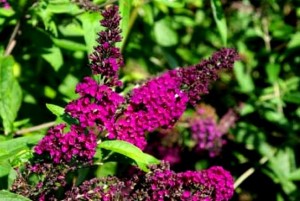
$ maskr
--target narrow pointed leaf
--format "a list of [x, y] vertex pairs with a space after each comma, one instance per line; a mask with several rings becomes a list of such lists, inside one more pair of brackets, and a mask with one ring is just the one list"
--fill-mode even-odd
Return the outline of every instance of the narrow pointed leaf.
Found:
[[211, 0], [211, 5], [215, 22], [216, 22], [217, 27], [219, 32], [224, 46], [228, 45], [227, 44], [227, 30], [226, 19], [225, 19], [222, 7], [221, 0]]
[[149, 171], [147, 166], [151, 164], [158, 164], [160, 161], [154, 157], [150, 155], [145, 153], [140, 149], [132, 144], [125, 141], [115, 140], [111, 140], [109, 141], [105, 141], [99, 144], [98, 147], [104, 149], [112, 151], [123, 155], [134, 160], [137, 164], [139, 168], [146, 172]]

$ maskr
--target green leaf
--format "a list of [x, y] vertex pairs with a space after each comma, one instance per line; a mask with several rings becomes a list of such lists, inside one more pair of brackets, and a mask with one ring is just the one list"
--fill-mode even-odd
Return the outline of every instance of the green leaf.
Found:
[[120, 25], [122, 32], [121, 31], [122, 40], [118, 45], [122, 50], [128, 36], [130, 29], [129, 31], [130, 25], [130, 13], [132, 5], [132, 0], [119, 0], [120, 13], [122, 17], [120, 24]]
[[170, 26], [171, 22], [171, 20], [167, 18], [164, 18], [164, 19], [157, 21], [154, 26], [154, 35], [156, 40], [159, 45], [167, 47], [175, 45], [178, 43], [178, 35], [176, 31]]
[[66, 37], [83, 37], [84, 35], [84, 31], [79, 23], [80, 22], [76, 23], [72, 22], [74, 23], [69, 22], [71, 23], [67, 24], [64, 24], [58, 25], [58, 28], [61, 34]]
[[5, 176], [9, 174], [12, 168], [10, 164], [6, 161], [0, 161], [0, 178]]
[[17, 194], [13, 193], [10, 192], [5, 190], [1, 190], [0, 193], [0, 201], [31, 201], [31, 200], [27, 198]]
[[146, 4], [142, 6], [141, 9], [143, 9], [143, 18], [144, 22], [150, 25], [153, 25], [154, 21], [154, 15], [152, 7], [148, 4]]
[[43, 23], [45, 27], [45, 31], [46, 30], [50, 31], [53, 35], [57, 36], [58, 34], [56, 24], [53, 20], [53, 13], [49, 11], [48, 6], [48, 2], [44, 1], [41, 1], [37, 6], [35, 12], [36, 10], [36, 14], [39, 16]]
[[154, 0], [155, 3], [158, 3], [165, 6], [173, 8], [182, 8], [184, 5], [184, 1], [170, 0]]
[[299, 31], [294, 34], [293, 35], [287, 46], [288, 49], [295, 48], [296, 48], [300, 47], [300, 33]]
[[8, 189], [12, 189], [11, 188], [14, 182], [17, 177], [17, 173], [15, 169], [11, 168], [11, 170], [8, 176], [8, 182], [7, 180], [8, 188]]
[[298, 169], [292, 172], [288, 175], [288, 179], [294, 181], [300, 181], [300, 168], [298, 168]]
[[52, 113], [58, 117], [59, 117], [64, 114], [64, 108], [53, 104], [46, 104], [47, 109], [49, 109]]
[[99, 167], [97, 170], [96, 175], [98, 177], [105, 177], [111, 175], [115, 175], [117, 171], [118, 167], [118, 163], [114, 161], [110, 162], [107, 162], [100, 166]]
[[69, 13], [70, 14], [75, 14], [80, 12], [80, 10], [76, 4], [68, 0], [51, 0], [50, 2], [49, 0], [49, 5], [47, 6], [47, 10], [52, 13], [63, 14]]
[[291, 148], [287, 147], [284, 149], [279, 149], [275, 156], [271, 157], [268, 163], [269, 168], [271, 169], [275, 177], [277, 177], [278, 181], [282, 186], [283, 190], [288, 194], [296, 190], [297, 188], [295, 184], [289, 180], [290, 174], [291, 176], [291, 172], [294, 168], [295, 164], [295, 157], [294, 152]]
[[60, 48], [56, 47], [57, 46], [53, 46], [49, 48], [44, 48], [43, 50], [42, 57], [52, 66], [55, 71], [58, 71], [63, 64], [63, 57]]
[[87, 49], [85, 45], [80, 43], [75, 42], [70, 40], [62, 39], [52, 38], [53, 43], [57, 46], [57, 47], [62, 48], [73, 51], [86, 51]]
[[282, 124], [286, 122], [287, 120], [283, 114], [284, 113], [282, 113], [275, 111], [267, 110], [263, 112], [263, 114], [266, 119], [267, 120], [271, 122], [278, 123]]
[[2, 119], [3, 126], [4, 128], [5, 134], [7, 134], [13, 130], [13, 123], [17, 116], [17, 113], [20, 107], [22, 99], [22, 92], [20, 87], [13, 74], [13, 67], [15, 63], [12, 57], [11, 56], [9, 57], [4, 57], [0, 58], [0, 116]]
[[226, 19], [225, 19], [222, 7], [221, 0], [210, 0], [213, 13], [213, 16], [216, 23], [224, 46], [228, 45], [227, 44], [227, 30]]
[[[34, 135], [30, 136], [22, 137], [11, 139], [12, 140], [2, 141], [0, 143], [0, 151], [1, 149], [0, 156], [0, 160], [8, 159], [9, 158], [14, 157], [19, 153], [25, 150], [28, 150], [28, 146], [31, 145], [37, 144], [39, 141], [43, 136], [44, 135]], [[4, 150], [6, 151], [3, 151]]]
[[283, 100], [287, 102], [296, 104], [300, 104], [300, 92], [292, 92], [294, 93], [289, 93], [284, 95], [283, 98]]
[[269, 63], [266, 67], [266, 72], [268, 77], [268, 81], [271, 83], [273, 83], [278, 80], [279, 75], [280, 71], [280, 64], [276, 63]]
[[240, 89], [240, 91], [244, 93], [248, 93], [254, 90], [254, 84], [251, 76], [250, 73], [246, 72], [245, 67], [241, 62], [236, 62], [233, 71], [234, 69], [234, 73], [239, 85]]
[[100, 148], [108, 150], [121, 154], [130, 158], [134, 160], [137, 164], [139, 168], [146, 172], [150, 170], [148, 168], [147, 166], [151, 164], [158, 164], [160, 161], [154, 157], [148, 154], [144, 153], [137, 147], [125, 141], [115, 140], [109, 140], [107, 141], [102, 142], [97, 146]]

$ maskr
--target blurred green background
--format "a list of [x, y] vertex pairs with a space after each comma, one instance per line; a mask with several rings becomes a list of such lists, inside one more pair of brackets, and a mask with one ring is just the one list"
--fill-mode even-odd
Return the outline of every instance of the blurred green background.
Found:
[[[235, 47], [242, 58], [236, 63], [233, 72], [223, 73], [218, 81], [212, 85], [210, 93], [202, 97], [202, 102], [212, 105], [220, 117], [230, 108], [237, 107], [241, 108], [238, 121], [227, 137], [228, 141], [220, 157], [212, 160], [198, 158], [210, 164], [222, 165], [231, 172], [236, 179], [236, 192], [233, 200], [247, 201], [254, 200], [300, 200], [299, 186], [300, 182], [299, 150], [300, 132], [300, 1], [296, 0], [251, 0], [234, 1], [208, 0], [204, 1], [186, 0], [128, 0], [112, 1], [94, 0], [93, 3], [102, 9], [108, 3], [119, 3], [122, 19], [123, 41], [120, 45], [125, 59], [125, 64], [120, 73], [124, 86], [123, 91], [127, 92], [138, 82], [145, 80], [168, 69], [195, 64], [208, 57], [215, 51], [223, 47]], [[97, 35], [101, 28], [99, 22], [101, 15], [97, 12], [84, 10], [79, 4], [66, 0], [10, 0], [11, 9], [0, 8], [0, 140], [4, 141], [19, 136], [45, 134], [46, 129], [55, 120], [55, 116], [46, 108], [46, 102], [64, 107], [68, 101], [75, 98], [74, 88], [83, 77], [91, 74], [88, 65], [88, 55], [93, 49]], [[0, 177], [5, 175], [1, 169]]]

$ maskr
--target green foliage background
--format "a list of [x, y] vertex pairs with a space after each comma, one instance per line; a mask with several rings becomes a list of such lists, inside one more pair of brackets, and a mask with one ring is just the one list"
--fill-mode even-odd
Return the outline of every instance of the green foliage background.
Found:
[[[214, 164], [221, 164], [233, 174], [236, 179], [236, 193], [233, 200], [300, 200], [298, 188], [300, 179], [299, 153], [300, 131], [300, 2], [296, 0], [283, 1], [279, 0], [204, 1], [186, 0], [119, 0], [122, 19], [123, 41], [120, 46], [124, 55], [126, 65], [120, 72], [126, 91], [130, 90], [136, 82], [147, 79], [165, 70], [198, 63], [201, 59], [206, 58], [216, 50], [224, 46], [237, 48], [242, 60], [236, 63], [233, 73], [222, 73], [221, 79], [212, 86], [210, 94], [203, 97], [202, 101], [214, 106], [219, 115], [224, 114], [228, 108], [240, 106], [240, 117], [234, 129], [231, 130], [228, 142], [219, 158], [210, 161], [199, 158], [199, 169]], [[10, 0], [11, 9], [0, 8], [0, 147], [0, 189], [8, 189], [15, 175], [12, 166], [16, 166], [29, 158], [31, 154], [30, 149], [45, 133], [48, 126], [53, 124], [55, 117], [46, 107], [46, 103], [64, 106], [70, 100], [76, 97], [74, 90], [76, 83], [90, 73], [87, 57], [95, 44], [96, 33], [101, 30], [99, 13], [85, 11], [69, 0]], [[106, 1], [94, 0], [94, 3], [103, 7]]]

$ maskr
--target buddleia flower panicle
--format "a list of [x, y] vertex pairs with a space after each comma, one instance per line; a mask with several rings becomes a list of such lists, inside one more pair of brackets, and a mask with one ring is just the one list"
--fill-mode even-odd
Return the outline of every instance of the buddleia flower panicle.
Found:
[[116, 43], [121, 41], [121, 34], [120, 36], [121, 31], [119, 25], [121, 18], [119, 14], [118, 7], [116, 6], [109, 6], [106, 10], [102, 11], [103, 20], [100, 21], [100, 23], [105, 29], [98, 34], [99, 38], [97, 39], [98, 45], [94, 48], [94, 52], [89, 56], [90, 60], [90, 66], [92, 70], [93, 74], [101, 74], [105, 79], [105, 84], [112, 86], [120, 86], [121, 82], [118, 78], [118, 71], [121, 66], [123, 66], [123, 58], [120, 49], [116, 47]]
[[233, 49], [224, 48], [216, 52], [212, 57], [207, 60], [203, 60], [200, 64], [184, 68], [179, 68], [174, 70], [170, 70], [157, 77], [151, 79], [141, 86], [134, 89], [131, 94], [129, 104], [122, 118], [115, 123], [115, 129], [108, 135], [112, 139], [116, 138], [118, 139], [127, 141], [143, 149], [146, 145], [145, 136], [145, 132], [151, 132], [160, 127], [171, 128], [174, 124], [181, 116], [185, 110], [188, 103], [195, 104], [200, 100], [200, 95], [208, 93], [208, 88], [210, 83], [217, 79], [219, 70], [232, 68], [235, 60], [239, 59], [237, 52]]
[[[184, 68], [180, 68], [168, 71], [148, 81], [139, 87], [133, 89], [129, 96], [125, 98], [113, 89], [122, 84], [118, 77], [118, 72], [124, 61], [120, 50], [115, 44], [121, 41], [120, 18], [118, 7], [113, 5], [106, 8], [102, 13], [103, 19], [99, 22], [105, 29], [98, 34], [97, 45], [90, 57], [90, 64], [93, 74], [101, 74], [103, 82], [99, 83], [90, 77], [86, 77], [76, 87], [76, 93], [79, 94], [79, 98], [70, 102], [65, 108], [65, 113], [77, 121], [66, 129], [67, 124], [60, 124], [50, 128], [45, 136], [34, 148], [35, 156], [42, 159], [38, 163], [27, 166], [29, 174], [19, 176], [14, 185], [14, 190], [20, 194], [33, 196], [37, 200], [56, 200], [53, 191], [57, 192], [59, 188], [66, 186], [66, 172], [73, 170], [70, 164], [77, 164], [79, 169], [80, 164], [92, 164], [96, 150], [98, 138], [105, 140], [115, 139], [127, 141], [142, 149], [147, 145], [146, 135], [159, 128], [170, 129], [182, 115], [189, 103], [194, 104], [199, 100], [202, 94], [208, 93], [208, 85], [217, 78], [219, 70], [232, 68], [233, 62], [239, 58], [234, 49], [222, 49], [214, 54], [211, 58], [204, 60], [199, 64]], [[148, 201], [181, 200], [191, 201], [202, 200], [223, 201], [230, 199], [233, 193], [233, 177], [221, 167], [215, 167], [202, 171], [192, 171], [177, 173], [169, 169], [169, 163], [163, 162], [150, 167], [150, 172], [139, 172], [126, 178], [109, 177], [89, 180], [77, 187], [68, 186], [72, 189], [65, 193], [65, 200], [102, 200], [106, 201], [119, 200], [144, 200]], [[28, 195], [26, 186], [30, 182], [29, 173], [39, 174], [45, 174], [46, 181], [41, 175], [41, 180]], [[47, 178], [47, 175], [55, 178]]]

